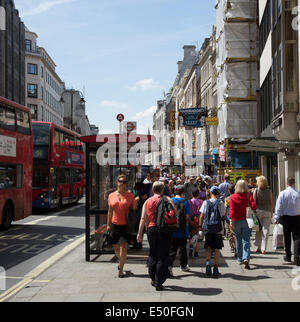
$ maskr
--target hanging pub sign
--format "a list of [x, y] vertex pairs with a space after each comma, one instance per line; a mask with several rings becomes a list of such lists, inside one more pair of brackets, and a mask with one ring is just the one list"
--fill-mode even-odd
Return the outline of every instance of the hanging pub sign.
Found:
[[205, 106], [202, 108], [189, 108], [179, 109], [178, 112], [179, 122], [179, 126], [199, 127], [201, 127], [205, 126], [206, 110]]
[[211, 126], [218, 125], [218, 117], [206, 117], [206, 124], [207, 126]]

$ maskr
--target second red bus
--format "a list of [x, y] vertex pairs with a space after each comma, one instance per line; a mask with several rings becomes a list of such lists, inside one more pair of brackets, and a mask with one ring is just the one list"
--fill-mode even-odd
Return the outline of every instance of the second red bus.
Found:
[[50, 122], [45, 122], [33, 121], [32, 124], [34, 141], [33, 146], [33, 161], [32, 208], [44, 208], [49, 209], [56, 208], [60, 209], [64, 205], [78, 201], [83, 196], [84, 180], [84, 153], [82, 144], [79, 139], [79, 134]]

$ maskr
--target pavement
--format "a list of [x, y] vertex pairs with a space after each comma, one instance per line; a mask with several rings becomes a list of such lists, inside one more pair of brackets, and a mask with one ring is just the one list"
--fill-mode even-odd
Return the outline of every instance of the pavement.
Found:
[[269, 237], [268, 252], [264, 255], [255, 253], [255, 248], [253, 244], [254, 234], [251, 236], [251, 260], [250, 264], [251, 270], [246, 270], [238, 263], [231, 253], [228, 240], [224, 240], [224, 247], [221, 252], [220, 271], [221, 275], [218, 279], [205, 277], [205, 257], [202, 243], [199, 259], [189, 259], [190, 272], [182, 272], [177, 261], [174, 271], [175, 277], [165, 282], [163, 291], [157, 291], [150, 284], [147, 267], [148, 244], [145, 238], [143, 244], [143, 250], [129, 250], [125, 267], [126, 277], [122, 279], [118, 278], [117, 264], [114, 256], [107, 254], [96, 257], [92, 262], [85, 262], [85, 244], [82, 242], [59, 259], [49, 267], [37, 274], [22, 287], [10, 293], [4, 302], [149, 302], [153, 303], [166, 302], [206, 302], [210, 301], [219, 302], [276, 302], [291, 301], [296, 302], [300, 301], [300, 267], [283, 263], [283, 250], [273, 251], [272, 246], [272, 236]]

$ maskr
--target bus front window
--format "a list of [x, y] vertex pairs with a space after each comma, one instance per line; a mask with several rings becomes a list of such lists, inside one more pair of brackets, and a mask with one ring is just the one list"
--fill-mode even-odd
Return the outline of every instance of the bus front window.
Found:
[[50, 129], [49, 124], [44, 124], [34, 123], [32, 124], [34, 140], [33, 146], [34, 144], [33, 158], [35, 159], [44, 160], [48, 160], [49, 148], [49, 143]]
[[34, 123], [32, 124], [34, 139], [34, 146], [48, 146], [49, 144], [50, 126], [49, 124], [44, 124]]
[[49, 168], [47, 167], [34, 166], [33, 169], [33, 180], [32, 184], [34, 189], [48, 188], [49, 186]]

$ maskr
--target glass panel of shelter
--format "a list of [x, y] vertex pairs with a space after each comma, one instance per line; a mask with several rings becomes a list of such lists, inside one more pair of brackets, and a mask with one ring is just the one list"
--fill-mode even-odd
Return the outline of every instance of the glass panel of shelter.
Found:
[[103, 166], [98, 165], [95, 153], [90, 153], [90, 171], [89, 175], [90, 179], [89, 206], [90, 212], [89, 216], [90, 240], [90, 254], [99, 254], [103, 253], [102, 247], [102, 238], [106, 228], [108, 207], [108, 196], [117, 189], [117, 178], [119, 174], [125, 174], [128, 179], [128, 190], [132, 192], [135, 184], [136, 176], [136, 167], [124, 167], [107, 165]]

